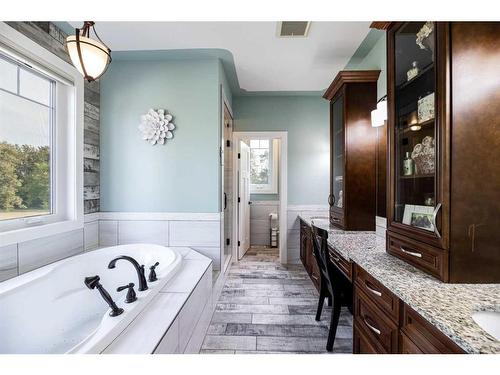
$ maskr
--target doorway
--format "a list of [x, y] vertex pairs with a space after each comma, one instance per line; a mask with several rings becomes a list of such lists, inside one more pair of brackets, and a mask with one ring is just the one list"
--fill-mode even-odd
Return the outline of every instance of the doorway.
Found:
[[256, 248], [261, 249], [275, 250], [282, 264], [287, 264], [287, 222], [286, 218], [287, 208], [287, 132], [233, 132], [233, 143], [235, 147], [233, 154], [233, 184], [235, 193], [233, 199], [233, 236], [235, 240], [233, 246], [233, 262], [241, 260], [250, 249], [255, 252]]

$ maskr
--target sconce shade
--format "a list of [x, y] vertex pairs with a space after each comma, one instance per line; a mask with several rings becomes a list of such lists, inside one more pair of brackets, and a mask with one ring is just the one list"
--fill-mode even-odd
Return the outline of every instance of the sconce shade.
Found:
[[84, 77], [89, 82], [96, 80], [105, 72], [111, 60], [111, 51], [99, 38], [96, 33], [97, 40], [90, 38], [89, 32], [91, 27], [93, 29], [93, 22], [85, 22], [84, 26], [81, 31], [77, 28], [75, 35], [68, 36], [66, 39], [66, 48], [72, 63], [75, 67]]
[[386, 120], [387, 120], [387, 102], [386, 100], [382, 100], [377, 103], [377, 108], [371, 111], [371, 119], [372, 127], [379, 127], [384, 125]]

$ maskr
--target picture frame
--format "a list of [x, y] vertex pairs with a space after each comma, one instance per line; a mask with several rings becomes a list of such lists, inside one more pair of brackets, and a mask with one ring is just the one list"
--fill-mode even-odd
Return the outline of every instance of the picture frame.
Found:
[[434, 232], [433, 216], [434, 207], [430, 206], [415, 205], [411, 205], [405, 204], [404, 212], [403, 217], [403, 224], [413, 226], [422, 229]]

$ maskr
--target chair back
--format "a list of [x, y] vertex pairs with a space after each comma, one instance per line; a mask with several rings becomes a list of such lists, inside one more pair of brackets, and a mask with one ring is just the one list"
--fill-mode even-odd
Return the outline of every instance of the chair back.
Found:
[[341, 289], [345, 281], [343, 276], [330, 259], [328, 247], [328, 231], [318, 227], [312, 225], [313, 239], [313, 253], [316, 259], [320, 273], [322, 286], [325, 285], [331, 296], [340, 295], [342, 289]]

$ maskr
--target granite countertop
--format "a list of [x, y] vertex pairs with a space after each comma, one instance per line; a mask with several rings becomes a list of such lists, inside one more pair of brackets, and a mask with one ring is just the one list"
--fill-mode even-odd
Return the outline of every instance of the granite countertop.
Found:
[[430, 276], [401, 260], [387, 253], [385, 239], [372, 232], [360, 232], [344, 231], [330, 227], [328, 219], [302, 215], [299, 217], [309, 224], [313, 222], [317, 226], [329, 230], [329, 244], [344, 257], [358, 264], [385, 286], [398, 297], [468, 353], [500, 353], [500, 342], [486, 332], [474, 322], [471, 316], [474, 311], [500, 311], [500, 284], [456, 284], [444, 283]]

